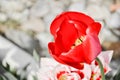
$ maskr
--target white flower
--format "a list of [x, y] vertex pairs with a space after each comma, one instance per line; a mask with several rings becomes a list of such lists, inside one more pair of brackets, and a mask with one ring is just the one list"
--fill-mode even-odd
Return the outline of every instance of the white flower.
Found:
[[[37, 72], [38, 80], [101, 80], [101, 74], [100, 69], [98, 64], [95, 60], [90, 64], [83, 63], [84, 68], [80, 70], [74, 68], [66, 65], [61, 64], [50, 58], [42, 58], [41, 61], [41, 67], [39, 71]], [[108, 64], [110, 63], [112, 56], [113, 51], [103, 51], [103, 53], [102, 51], [98, 57], [101, 61], [102, 62], [105, 74], [109, 72], [111, 70]]]

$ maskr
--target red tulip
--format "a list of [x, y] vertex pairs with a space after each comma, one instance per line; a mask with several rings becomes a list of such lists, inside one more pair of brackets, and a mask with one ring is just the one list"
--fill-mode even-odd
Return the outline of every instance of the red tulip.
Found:
[[65, 12], [55, 18], [50, 27], [51, 34], [54, 36], [54, 42], [50, 42], [48, 45], [49, 51], [53, 58], [57, 60], [59, 62], [63, 64], [69, 65], [76, 68], [81, 69], [83, 67], [82, 64], [82, 63], [86, 63], [90, 64], [98, 55], [101, 51], [101, 46], [98, 38], [98, 34], [100, 30], [101, 26], [100, 23], [96, 22], [90, 17], [82, 13], [76, 12]]

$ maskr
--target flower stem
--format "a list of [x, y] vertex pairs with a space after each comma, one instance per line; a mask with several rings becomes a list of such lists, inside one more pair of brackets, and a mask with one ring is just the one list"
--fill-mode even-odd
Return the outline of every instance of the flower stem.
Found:
[[102, 79], [102, 80], [106, 80], [105, 77], [104, 71], [102, 63], [99, 58], [96, 58], [96, 60], [98, 63], [101, 71]]

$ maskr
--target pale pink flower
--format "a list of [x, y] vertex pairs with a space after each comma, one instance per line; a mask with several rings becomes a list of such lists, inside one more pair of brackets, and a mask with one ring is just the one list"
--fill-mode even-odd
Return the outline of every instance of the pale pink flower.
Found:
[[81, 70], [76, 69], [72, 67], [66, 65], [60, 64], [54, 60], [50, 58], [42, 58], [41, 60], [42, 64], [41, 62], [41, 67], [39, 71], [37, 72], [38, 78], [40, 80], [89, 80], [91, 76], [91, 66], [87, 64], [83, 64], [84, 68]]
[[[37, 72], [38, 78], [38, 80], [101, 80], [101, 74], [100, 69], [98, 63], [94, 60], [90, 65], [85, 63], [81, 63], [83, 64], [83, 69], [79, 70], [69, 66], [61, 64], [50, 58], [42, 58], [41, 61], [41, 67], [39, 71]], [[109, 66], [109, 64], [111, 60], [113, 51], [103, 51], [103, 53], [102, 51], [98, 57], [101, 61], [102, 62], [105, 74], [109, 72], [111, 70]]]
[[69, 66], [63, 65], [59, 64], [61, 65], [56, 66], [55, 73], [55, 80], [89, 80], [91, 76], [91, 69], [90, 65], [86, 64], [83, 64], [84, 68], [81, 70], [79, 70]]
[[[102, 63], [103, 65], [105, 75], [106, 74], [112, 69], [109, 67], [109, 64], [112, 58], [113, 52], [114, 51], [103, 51], [103, 53], [102, 51], [98, 57]], [[92, 74], [91, 75], [91, 80], [101, 80], [101, 74], [100, 69], [98, 63], [94, 60], [91, 65]]]

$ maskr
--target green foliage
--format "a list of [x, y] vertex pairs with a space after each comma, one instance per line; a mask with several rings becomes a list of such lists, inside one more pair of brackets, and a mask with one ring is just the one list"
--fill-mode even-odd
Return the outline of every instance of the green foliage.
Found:
[[36, 61], [39, 62], [40, 58], [37, 52], [36, 51], [35, 49], [33, 52], [33, 56]]
[[[4, 67], [0, 62], [0, 72], [1, 70], [0, 76], [0, 80], [17, 80], [17, 78], [10, 72], [8, 67]], [[9, 64], [8, 63], [8, 65], [9, 65]]]
[[[6, 66], [7, 65], [6, 67], [4, 66], [0, 63], [0, 69], [2, 72], [0, 76], [0, 80], [28, 80], [25, 78], [27, 77], [19, 74], [17, 74], [17, 70], [16, 69], [12, 70], [10, 70], [10, 66], [7, 62]], [[25, 72], [28, 66], [27, 64], [23, 69], [24, 70], [21, 70]], [[24, 74], [23, 72], [22, 74]]]
[[[13, 70], [10, 69], [11, 67], [7, 62], [5, 67], [4, 65], [3, 67], [2, 62], [0, 62], [0, 80], [27, 80], [27, 74], [26, 76], [27, 70], [27, 69], [30, 64], [28, 64], [23, 68], [20, 70], [20, 74], [16, 73], [18, 72], [17, 69], [11, 69]], [[33, 57], [38, 64], [39, 66], [40, 61], [40, 57], [38, 53], [34, 50], [33, 55]], [[38, 80], [36, 76], [34, 74], [33, 79], [34, 80]]]
[[113, 80], [120, 80], [120, 67], [118, 71], [116, 74], [113, 78]]
[[5, 76], [0, 75], [0, 80], [7, 80], [3, 77]]
[[38, 80], [36, 76], [33, 76], [33, 80]]
[[35, 49], [33, 52], [33, 57], [40, 67], [40, 56], [36, 51]]

